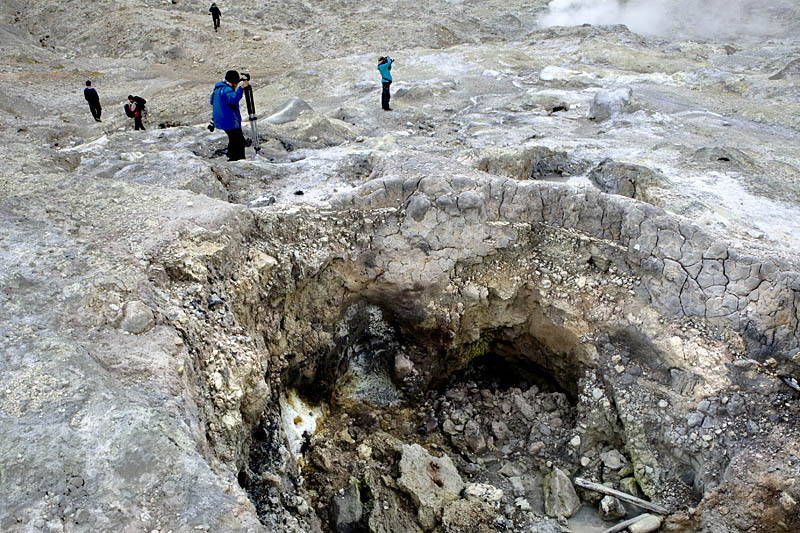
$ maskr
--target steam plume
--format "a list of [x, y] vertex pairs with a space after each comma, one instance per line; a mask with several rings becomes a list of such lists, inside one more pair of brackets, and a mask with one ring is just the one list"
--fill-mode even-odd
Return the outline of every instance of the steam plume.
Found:
[[798, 5], [792, 0], [554, 0], [549, 4], [548, 12], [541, 21], [544, 26], [572, 26], [586, 23], [596, 25], [624, 24], [633, 31], [644, 35], [681, 36], [707, 38], [739, 38], [745, 36], [775, 36], [788, 30], [785, 22], [794, 20], [793, 27], [797, 30]]

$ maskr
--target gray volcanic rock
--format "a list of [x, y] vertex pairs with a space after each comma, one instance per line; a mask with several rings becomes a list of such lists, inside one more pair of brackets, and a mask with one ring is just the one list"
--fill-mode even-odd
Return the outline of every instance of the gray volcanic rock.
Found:
[[643, 166], [621, 163], [606, 159], [589, 172], [588, 177], [594, 183], [604, 192], [638, 199], [655, 205], [659, 205], [657, 194], [651, 189], [663, 187], [665, 180], [664, 176], [658, 172]]
[[600, 515], [603, 520], [610, 521], [616, 520], [625, 516], [627, 513], [623, 504], [616, 498], [612, 496], [606, 496], [600, 501], [599, 508]]
[[548, 515], [555, 517], [564, 517], [568, 518], [575, 514], [580, 506], [580, 501], [571, 482], [565, 473], [561, 470], [557, 468], [544, 478], [544, 492], [545, 510]]
[[800, 77], [800, 59], [795, 59], [791, 61], [783, 68], [770, 77], [771, 81], [772, 80], [795, 79]]
[[290, 99], [273, 111], [271, 115], [264, 119], [268, 123], [277, 125], [282, 124], [296, 120], [303, 112], [309, 111], [313, 111], [310, 105], [302, 99], [296, 97]]
[[604, 121], [616, 117], [628, 109], [632, 102], [633, 90], [629, 87], [620, 87], [609, 90], [601, 90], [595, 93], [587, 118], [599, 121]]
[[519, 180], [563, 178], [575, 174], [580, 174], [586, 166], [586, 162], [572, 160], [566, 152], [555, 152], [545, 147], [535, 146], [519, 149], [499, 148], [487, 148], [482, 151], [475, 165], [478, 170]]
[[426, 529], [432, 528], [441, 516], [442, 511], [448, 502], [458, 499], [464, 487], [463, 482], [451, 459], [445, 455], [440, 458], [433, 457], [419, 445], [414, 444], [410, 446], [404, 445], [399, 466], [401, 475], [398, 481], [399, 485], [409, 494], [417, 507], [420, 524]]
[[337, 533], [351, 533], [359, 530], [363, 514], [363, 507], [361, 500], [360, 491], [356, 485], [352, 485], [344, 490], [343, 494], [335, 496], [332, 505], [332, 526]]
[[154, 317], [151, 309], [143, 303], [138, 301], [132, 301], [124, 304], [122, 321], [120, 327], [124, 330], [130, 333], [137, 334], [144, 333], [150, 330], [154, 325]]
[[[628, 10], [603, 11], [577, 0], [567, 26], [541, 27], [560, 7], [546, 1], [362, 3], [243, 0], [223, 7], [223, 26], [215, 33], [205, 7], [186, 2], [6, 0], [0, 6], [0, 416], [0, 531], [335, 531], [561, 531], [559, 521], [545, 516], [544, 477], [556, 467], [670, 507], [663, 529], [702, 532], [799, 529], [796, 391], [787, 385], [798, 374], [800, 171], [796, 74], [799, 7], [790, 0], [771, 0], [745, 17], [723, 16], [736, 45], [720, 38], [704, 6], [691, 6], [692, 32], [674, 26], [688, 19], [664, 1], [646, 18], [674, 32], [657, 38], [633, 32]], [[260, 153], [247, 146], [245, 161], [225, 162], [226, 134], [207, 130], [210, 90], [228, 68], [251, 71], [259, 116], [291, 98], [271, 123], [259, 120]], [[381, 111], [377, 56], [396, 55], [391, 113]], [[145, 96], [151, 111], [146, 131], [135, 131], [121, 108], [130, 93]], [[102, 123], [92, 120], [81, 91], [90, 78], [103, 104]], [[755, 4], [728, 2], [726, 16]], [[587, 505], [601, 499], [581, 492]]]

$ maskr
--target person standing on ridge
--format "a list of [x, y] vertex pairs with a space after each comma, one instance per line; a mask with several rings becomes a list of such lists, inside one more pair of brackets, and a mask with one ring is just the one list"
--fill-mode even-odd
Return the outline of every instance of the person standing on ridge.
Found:
[[393, 59], [387, 56], [387, 57], [379, 57], [377, 68], [381, 74], [382, 78], [382, 94], [381, 101], [383, 111], [392, 111], [391, 107], [389, 106], [390, 96], [390, 86], [392, 82], [391, 67], [394, 61]]
[[142, 120], [146, 113], [145, 104], [146, 106], [146, 100], [140, 96], [128, 95], [129, 107], [131, 113], [134, 119], [135, 130], [145, 130]]
[[212, 3], [209, 9], [209, 13], [211, 14], [215, 32], [217, 32], [218, 28], [220, 27], [220, 23], [221, 13], [219, 9], [216, 4], [217, 3]]
[[215, 86], [210, 98], [213, 111], [213, 121], [215, 128], [224, 130], [228, 137], [229, 142], [227, 151], [228, 161], [245, 160], [245, 141], [242, 130], [242, 121], [239, 107], [239, 103], [243, 95], [243, 88], [249, 85], [248, 79], [241, 79], [238, 71], [230, 70], [226, 72], [224, 81], [218, 82]]
[[102, 109], [97, 91], [93, 88], [90, 79], [85, 82], [84, 96], [89, 105], [90, 111], [95, 121], [101, 122], [101, 115]]

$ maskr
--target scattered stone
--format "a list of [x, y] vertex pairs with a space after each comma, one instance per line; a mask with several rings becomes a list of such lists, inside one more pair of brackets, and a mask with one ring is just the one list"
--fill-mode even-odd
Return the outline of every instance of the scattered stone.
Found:
[[696, 427], [701, 426], [705, 418], [703, 414], [695, 411], [691, 413], [687, 416], [687, 425], [690, 427]]
[[602, 498], [599, 505], [599, 512], [602, 519], [606, 521], [612, 521], [623, 517], [628, 513], [620, 500], [612, 496], [607, 495]]
[[394, 366], [394, 372], [395, 378], [401, 381], [414, 374], [414, 366], [412, 361], [403, 353], [398, 353], [395, 355]]
[[492, 485], [476, 483], [470, 483], [465, 486], [464, 493], [464, 497], [470, 501], [478, 501], [483, 502], [499, 509], [499, 504], [503, 497], [504, 491]]
[[556, 517], [564, 517], [568, 518], [577, 512], [580, 506], [580, 501], [569, 477], [560, 468], [555, 468], [552, 472], [546, 475], [543, 481], [544, 499], [545, 511], [549, 516]]
[[419, 444], [407, 445], [403, 444], [399, 467], [401, 475], [397, 482], [400, 487], [409, 495], [417, 508], [417, 514], [420, 524], [427, 529], [432, 528], [441, 517], [442, 511], [448, 502], [458, 499], [464, 485], [459, 474], [452, 461], [447, 455], [437, 458], [431, 455]]
[[363, 514], [363, 506], [361, 500], [360, 491], [357, 485], [353, 483], [343, 490], [334, 496], [331, 509], [331, 525], [336, 533], [355, 533], [360, 530], [360, 524]]
[[516, 498], [514, 503], [515, 507], [521, 511], [526, 512], [531, 510], [531, 506], [527, 499], [521, 497]]
[[657, 530], [661, 527], [662, 519], [658, 516], [645, 513], [647, 514], [642, 514], [636, 522], [628, 527], [628, 531], [631, 533], [650, 533]]
[[486, 448], [486, 441], [481, 431], [480, 425], [473, 420], [469, 420], [464, 427], [464, 438], [468, 446], [476, 453], [482, 453]]
[[123, 318], [120, 326], [123, 330], [133, 334], [139, 334], [147, 332], [154, 327], [155, 322], [153, 312], [147, 305], [140, 301], [132, 301], [125, 304], [123, 312]]
[[363, 443], [362, 443], [357, 446], [357, 453], [360, 459], [365, 460], [365, 461], [371, 458], [372, 454], [372, 450], [371, 447]]
[[606, 452], [600, 454], [600, 457], [605, 467], [606, 467], [612, 470], [618, 470], [622, 468], [627, 462], [626, 458], [618, 451], [613, 449]]
[[797, 503], [795, 499], [787, 492], [783, 491], [780, 496], [779, 500], [782, 508], [786, 511], [791, 513], [796, 509]]

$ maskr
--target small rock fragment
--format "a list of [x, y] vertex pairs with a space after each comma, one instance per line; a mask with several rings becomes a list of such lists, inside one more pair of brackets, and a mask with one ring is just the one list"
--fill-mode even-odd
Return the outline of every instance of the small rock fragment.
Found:
[[152, 311], [147, 305], [140, 301], [132, 301], [125, 304], [123, 315], [123, 319], [120, 327], [125, 331], [134, 334], [140, 334], [148, 331], [154, 327], [154, 316]]
[[625, 508], [621, 502], [616, 498], [612, 496], [604, 496], [600, 502], [599, 507], [599, 512], [602, 519], [606, 521], [611, 521], [625, 516], [626, 512]]
[[638, 521], [628, 527], [628, 531], [631, 533], [649, 533], [658, 530], [661, 525], [661, 518], [655, 515], [649, 514], [643, 514]]

